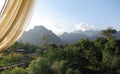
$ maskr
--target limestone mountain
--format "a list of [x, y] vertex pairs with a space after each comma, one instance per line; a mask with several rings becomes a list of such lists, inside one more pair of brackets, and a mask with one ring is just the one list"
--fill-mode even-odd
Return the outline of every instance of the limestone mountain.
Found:
[[24, 33], [19, 40], [20, 41], [24, 43], [28, 43], [36, 45], [39, 45], [44, 42], [45, 41], [43, 41], [45, 36], [49, 36], [51, 38], [49, 38], [51, 42], [57, 44], [61, 43], [61, 40], [56, 36], [58, 35], [56, 35], [51, 31], [42, 26], [35, 26], [34, 28], [28, 31], [25, 31]]

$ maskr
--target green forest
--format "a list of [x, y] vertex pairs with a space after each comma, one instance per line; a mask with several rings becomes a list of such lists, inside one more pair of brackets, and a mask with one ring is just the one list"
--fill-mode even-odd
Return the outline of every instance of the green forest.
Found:
[[[27, 63], [27, 65], [18, 66], [1, 71], [1, 74], [120, 74], [120, 39], [116, 39], [114, 35], [117, 31], [116, 30], [111, 28], [107, 28], [106, 30], [102, 30], [104, 37], [100, 37], [94, 40], [95, 41], [91, 41], [88, 39], [82, 39], [72, 44], [57, 44], [59, 45], [53, 44], [48, 44], [50, 45], [43, 44], [38, 47], [31, 44], [27, 43], [26, 44], [17, 42], [6, 50], [1, 52], [0, 55], [0, 67], [3, 67], [7, 65], [11, 65], [21, 63]], [[15, 52], [16, 50], [21, 48], [25, 50], [25, 51], [21, 53], [22, 52]]]

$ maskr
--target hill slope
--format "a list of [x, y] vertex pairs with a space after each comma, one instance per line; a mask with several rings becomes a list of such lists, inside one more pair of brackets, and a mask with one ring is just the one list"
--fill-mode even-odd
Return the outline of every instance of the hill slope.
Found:
[[37, 27], [33, 27], [35, 28], [25, 32], [24, 33], [20, 39], [18, 40], [24, 43], [28, 43], [27, 42], [31, 44], [38, 45], [40, 45], [43, 41], [43, 37], [47, 35], [49, 35], [52, 42], [56, 44], [61, 43], [61, 40], [51, 31], [42, 26], [35, 26]]

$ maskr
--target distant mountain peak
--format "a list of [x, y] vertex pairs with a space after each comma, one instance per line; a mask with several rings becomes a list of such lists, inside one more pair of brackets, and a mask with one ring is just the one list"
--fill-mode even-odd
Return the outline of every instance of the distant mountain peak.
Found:
[[24, 43], [30, 43], [36, 45], [40, 45], [42, 43], [43, 39], [43, 38], [45, 35], [49, 35], [50, 36], [52, 41], [54, 41], [52, 42], [57, 44], [61, 42], [61, 40], [51, 31], [47, 29], [43, 26], [35, 26], [34, 28], [26, 32], [24, 32], [24, 33], [20, 39], [18, 39]]
[[47, 29], [43, 26], [36, 26], [32, 29], [35, 30], [49, 30]]

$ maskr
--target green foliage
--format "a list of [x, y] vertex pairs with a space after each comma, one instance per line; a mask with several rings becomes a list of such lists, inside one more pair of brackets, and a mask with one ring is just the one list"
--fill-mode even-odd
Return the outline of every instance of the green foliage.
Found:
[[104, 49], [105, 45], [108, 41], [107, 39], [103, 38], [98, 38], [94, 41], [94, 45], [100, 48], [102, 48], [102, 51]]
[[25, 55], [13, 53], [12, 55], [10, 54], [7, 56], [2, 57], [0, 61], [0, 66], [12, 65], [15, 64], [22, 63], [29, 60], [29, 59], [24, 56]]
[[16, 67], [16, 68], [11, 71], [11, 74], [28, 74], [28, 73], [25, 69]]
[[26, 51], [22, 54], [26, 54], [35, 53], [37, 48], [38, 50], [39, 48], [40, 47], [27, 43], [23, 43], [17, 42], [10, 47], [1, 53], [4, 53], [4, 55], [7, 55], [11, 53], [12, 52], [14, 52], [19, 49], [24, 49]]
[[31, 62], [30, 66], [29, 67], [29, 74], [53, 74], [49, 64], [48, 63], [46, 59], [42, 58], [38, 58], [37, 60]]
[[11, 74], [11, 70], [9, 69], [7, 70], [5, 70], [0, 73], [1, 74]]
[[111, 27], [107, 28], [107, 29], [102, 31], [103, 35], [109, 40], [109, 39], [114, 38], [114, 35], [117, 31]]
[[[87, 39], [82, 39], [79, 41], [73, 44], [65, 44], [57, 45], [53, 44], [47, 45], [47, 48], [36, 48], [36, 50], [29, 50], [29, 52], [33, 52], [31, 51], [37, 52], [37, 54], [41, 56], [41, 57], [37, 59], [32, 61], [29, 66], [27, 71], [28, 71], [29, 74], [120, 74], [120, 40], [111, 38], [115, 35], [112, 35], [116, 32], [112, 32], [113, 29], [110, 28], [106, 30], [105, 31], [110, 34], [108, 34], [105, 36], [109, 38], [108, 39], [104, 38], [97, 38], [96, 40], [92, 41], [91, 41]], [[4, 58], [0, 58], [1, 59], [0, 62], [6, 63], [11, 62], [11, 58], [10, 57], [6, 57]], [[16, 55], [15, 57], [14, 55], [12, 61], [14, 62], [18, 60], [20, 61], [20, 59], [24, 59], [25, 58], [20, 55]], [[30, 48], [35, 49], [34, 47], [30, 46], [27, 44], [28, 45], [22, 45], [19, 47], [23, 47], [25, 46], [26, 49], [32, 47]]]
[[[119, 73], [120, 63], [119, 65], [120, 59], [119, 60], [120, 56], [120, 54], [119, 56], [120, 50], [120, 40], [111, 39], [108, 41], [107, 39], [103, 38], [99, 38], [94, 41], [92, 41], [92, 42], [87, 39], [83, 39], [78, 42], [74, 44], [61, 45], [55, 46], [57, 45], [51, 46], [49, 46], [47, 52], [45, 52], [44, 56], [49, 62], [52, 66], [52, 67], [57, 64], [57, 70], [59, 70], [60, 72], [59, 64], [61, 61], [62, 60], [66, 61], [64, 65], [64, 71], [61, 70], [62, 73], [65, 74], [65, 73], [70, 74], [76, 74], [72, 72], [76, 71], [81, 73], [78, 73], [78, 74], [82, 73], [80, 74], [94, 74], [92, 73], [99, 74], [97, 73], [102, 74], [102, 73], [105, 74], [110, 72], [113, 73]], [[56, 71], [55, 69], [52, 70]]]
[[68, 68], [70, 69], [67, 69], [66, 74], [81, 74], [81, 73], [78, 69], [74, 70], [72, 68]]
[[64, 65], [65, 67], [65, 61], [61, 60], [60, 62], [56, 61], [52, 66], [52, 70], [53, 69], [55, 74], [64, 74], [64, 69], [65, 71]]

